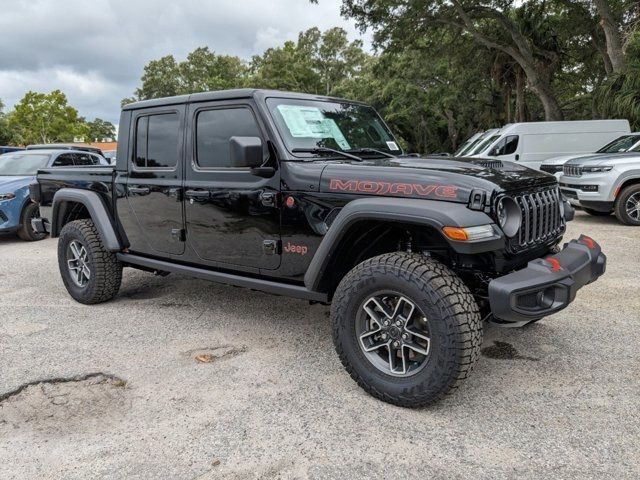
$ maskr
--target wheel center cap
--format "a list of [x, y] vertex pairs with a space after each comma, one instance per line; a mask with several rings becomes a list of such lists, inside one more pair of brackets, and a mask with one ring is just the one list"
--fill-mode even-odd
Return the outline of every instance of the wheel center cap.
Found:
[[401, 334], [401, 329], [395, 326], [391, 326], [388, 331], [389, 335], [392, 339], [396, 339], [400, 338]]

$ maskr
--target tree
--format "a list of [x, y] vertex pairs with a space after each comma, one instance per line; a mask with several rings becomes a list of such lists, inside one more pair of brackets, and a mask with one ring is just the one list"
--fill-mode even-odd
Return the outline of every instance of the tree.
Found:
[[72, 141], [77, 134], [82, 132], [82, 126], [76, 109], [68, 105], [66, 95], [59, 90], [55, 90], [48, 94], [28, 91], [9, 116], [9, 127], [14, 131], [14, 141], [19, 144], [46, 143]]
[[93, 121], [84, 123], [85, 135], [88, 139], [88, 141], [100, 141], [103, 139], [107, 138], [116, 139], [116, 133], [115, 126], [110, 122], [103, 120], [99, 118], [95, 118]]
[[156, 60], [150, 61], [144, 68], [144, 72], [141, 79], [142, 85], [135, 92], [137, 98], [123, 100], [123, 104], [133, 101], [213, 90], [227, 89], [240, 87], [244, 83], [248, 69], [244, 61], [237, 57], [216, 54], [205, 47], [199, 47], [189, 54], [186, 60], [178, 63], [172, 55], [168, 55]]
[[341, 81], [357, 76], [367, 57], [362, 48], [362, 42], [358, 40], [349, 43], [346, 30], [339, 28], [333, 28], [323, 32], [314, 27], [299, 34], [297, 42], [288, 41], [281, 47], [270, 48], [261, 56], [254, 56], [251, 66], [252, 73], [247, 84], [260, 87], [329, 95], [337, 88]]
[[9, 127], [8, 122], [7, 116], [4, 112], [4, 103], [0, 99], [0, 145], [6, 145], [10, 143], [13, 136], [12, 132]]
[[606, 51], [611, 64], [613, 73], [619, 73], [623, 71], [625, 67], [624, 57], [622, 48], [623, 46], [620, 28], [621, 19], [617, 18], [611, 5], [609, 0], [594, 0], [594, 2], [600, 18], [600, 24], [604, 32], [606, 39]]
[[455, 34], [469, 35], [481, 46], [504, 53], [513, 59], [522, 69], [525, 74], [529, 88], [537, 95], [543, 106], [547, 120], [558, 120], [564, 117], [553, 84], [554, 75], [561, 67], [561, 49], [557, 39], [559, 31], [549, 20], [552, 6], [543, 1], [531, 1], [515, 7], [513, 2], [456, 0], [447, 1], [435, 0], [416, 2], [409, 0], [344, 0], [342, 12], [356, 19], [360, 26], [373, 26], [377, 42], [385, 47], [398, 48], [398, 44], [418, 41], [429, 34], [430, 29], [445, 26]]

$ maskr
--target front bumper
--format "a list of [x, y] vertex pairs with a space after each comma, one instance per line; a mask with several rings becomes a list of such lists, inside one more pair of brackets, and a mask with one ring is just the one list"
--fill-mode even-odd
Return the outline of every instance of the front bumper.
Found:
[[606, 271], [606, 257], [597, 243], [583, 234], [578, 240], [572, 240], [566, 244], [560, 253], [544, 258], [540, 258], [529, 262], [527, 267], [491, 281], [488, 288], [491, 311], [496, 322], [509, 324], [523, 324], [556, 313], [570, 304], [575, 298], [577, 291], [584, 286], [594, 281]]

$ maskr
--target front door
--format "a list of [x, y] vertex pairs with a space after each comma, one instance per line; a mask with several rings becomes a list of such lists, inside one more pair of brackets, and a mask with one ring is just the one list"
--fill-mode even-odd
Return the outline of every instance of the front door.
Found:
[[186, 107], [184, 105], [136, 111], [132, 119], [133, 131], [133, 163], [130, 169], [126, 189], [127, 201], [135, 226], [127, 233], [131, 246], [129, 250], [153, 255], [165, 254], [182, 255], [185, 248], [185, 236], [182, 199], [183, 137], [182, 133]]
[[280, 222], [277, 193], [279, 188], [279, 172], [270, 178], [262, 178], [252, 174], [249, 168], [233, 168], [230, 163], [229, 141], [232, 136], [259, 137], [263, 139], [265, 162], [268, 158], [268, 150], [264, 131], [260, 126], [252, 104], [226, 101], [189, 105], [188, 120], [191, 124], [187, 141], [188, 163], [185, 174], [185, 215], [188, 243], [196, 256], [196, 260], [218, 267], [237, 267], [249, 271], [278, 268], [280, 263], [279, 241], [280, 237]]

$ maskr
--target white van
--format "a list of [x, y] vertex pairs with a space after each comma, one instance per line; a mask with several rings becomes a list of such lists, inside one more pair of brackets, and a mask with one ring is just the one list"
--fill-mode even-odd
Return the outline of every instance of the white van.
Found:
[[591, 153], [622, 135], [630, 133], [630, 126], [628, 120], [589, 120], [585, 121], [533, 122], [507, 124], [488, 140], [482, 142], [482, 146], [476, 148], [471, 156], [478, 157], [496, 157], [503, 160], [517, 161], [528, 167], [539, 169], [542, 162], [546, 159], [563, 155], [577, 155], [585, 153]]

